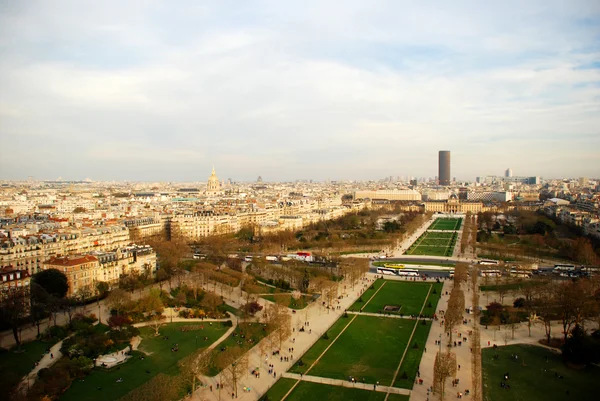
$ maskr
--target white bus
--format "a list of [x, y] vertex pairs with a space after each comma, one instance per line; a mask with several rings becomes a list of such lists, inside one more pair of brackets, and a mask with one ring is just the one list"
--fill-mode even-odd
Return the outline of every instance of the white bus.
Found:
[[483, 265], [498, 265], [499, 263], [500, 262], [496, 260], [482, 259], [478, 261], [478, 264]]
[[402, 269], [387, 267], [377, 267], [377, 273], [385, 275], [407, 276], [410, 277], [418, 277], [420, 273], [416, 270], [410, 269]]
[[575, 265], [567, 264], [555, 264], [554, 266], [554, 270], [559, 271], [573, 271], [577, 268], [576, 267]]
[[480, 273], [481, 277], [500, 277], [502, 276], [502, 272], [499, 270], [481, 270]]

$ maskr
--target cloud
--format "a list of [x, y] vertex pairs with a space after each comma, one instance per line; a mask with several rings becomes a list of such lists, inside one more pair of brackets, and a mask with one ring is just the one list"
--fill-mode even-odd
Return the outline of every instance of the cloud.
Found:
[[[204, 180], [213, 163], [220, 175], [239, 180], [254, 180], [258, 174], [273, 180], [310, 179], [372, 179], [391, 175], [434, 176], [437, 172], [437, 149], [453, 151], [453, 175], [467, 179], [512, 167], [516, 174], [549, 176], [568, 175], [600, 176], [599, 163], [580, 164], [578, 160], [600, 158], [600, 69], [592, 67], [600, 60], [600, 6], [595, 2], [540, 2], [485, 4], [467, 2], [411, 4], [384, 1], [332, 3], [316, 2], [234, 2], [178, 3], [178, 8], [161, 1], [150, 6], [136, 2], [8, 2], [0, 12], [0, 138], [5, 145], [0, 151], [0, 178], [53, 177], [189, 181]], [[45, 154], [45, 158], [29, 158], [27, 154]]]

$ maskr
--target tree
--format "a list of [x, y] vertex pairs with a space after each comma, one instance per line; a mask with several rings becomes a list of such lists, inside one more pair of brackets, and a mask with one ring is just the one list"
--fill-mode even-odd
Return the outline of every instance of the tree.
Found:
[[445, 388], [447, 379], [456, 375], [457, 369], [456, 355], [453, 353], [442, 353], [438, 352], [434, 362], [434, 392], [439, 395], [441, 400], [443, 401], [445, 396]]
[[119, 315], [124, 313], [131, 303], [131, 296], [125, 291], [121, 289], [113, 289], [110, 293], [106, 300], [107, 306], [115, 311]]
[[29, 287], [25, 286], [20, 287], [10, 287], [7, 289], [0, 292], [0, 314], [1, 320], [8, 323], [12, 330], [15, 342], [19, 348], [21, 344], [21, 341], [19, 333], [19, 329], [29, 312], [30, 298]]
[[156, 273], [156, 281], [159, 285], [159, 287], [161, 290], [165, 280], [166, 280], [169, 278], [169, 274], [163, 269], [158, 269]]
[[139, 308], [141, 312], [148, 314], [151, 324], [155, 331], [155, 336], [158, 336], [160, 327], [164, 324], [165, 316], [163, 315], [164, 307], [160, 297], [160, 290], [151, 289], [148, 295], [143, 298], [139, 300]]
[[240, 346], [233, 346], [218, 354], [217, 359], [217, 365], [223, 373], [228, 381], [230, 382], [237, 399], [238, 391], [237, 387], [240, 379], [247, 373], [248, 367], [248, 357]]
[[65, 298], [69, 288], [68, 280], [65, 274], [56, 269], [46, 269], [48, 270], [43, 270], [33, 275], [31, 282], [41, 286], [46, 292], [46, 293], [59, 299]]
[[187, 357], [179, 361], [178, 364], [184, 380], [190, 380], [192, 387], [192, 395], [195, 391], [196, 387], [196, 380], [197, 376], [205, 374], [208, 368], [213, 361], [213, 353], [204, 348], [202, 348], [194, 352]]

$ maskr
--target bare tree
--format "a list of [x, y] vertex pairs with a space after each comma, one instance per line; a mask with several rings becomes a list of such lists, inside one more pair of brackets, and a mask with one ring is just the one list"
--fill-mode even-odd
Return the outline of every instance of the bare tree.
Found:
[[196, 351], [187, 357], [179, 361], [178, 364], [184, 380], [189, 381], [192, 386], [192, 395], [196, 389], [196, 382], [197, 376], [205, 374], [209, 367], [213, 361], [213, 353], [204, 348]]
[[238, 393], [238, 389], [237, 389], [239, 381], [243, 376], [247, 374], [248, 368], [248, 357], [244, 350], [238, 346], [233, 346], [218, 354], [217, 359], [217, 366], [221, 369], [224, 376], [230, 383], [237, 399]]
[[444, 401], [446, 383], [449, 378], [456, 376], [457, 368], [456, 355], [450, 352], [444, 353], [438, 352], [434, 362], [434, 393], [438, 394], [441, 400]]

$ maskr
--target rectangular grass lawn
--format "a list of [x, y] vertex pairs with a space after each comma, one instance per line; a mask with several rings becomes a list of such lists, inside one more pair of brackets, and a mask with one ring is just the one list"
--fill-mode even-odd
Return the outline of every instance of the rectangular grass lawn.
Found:
[[[180, 330], [181, 326], [200, 325], [200, 322], [166, 324], [160, 331], [161, 336], [154, 336], [154, 330], [148, 327], [140, 329], [142, 338], [139, 350], [146, 353], [136, 352], [134, 357], [123, 364], [108, 370], [101, 368], [96, 368], [82, 381], [74, 381], [70, 388], [60, 397], [61, 401], [105, 401], [116, 400], [149, 380], [159, 373], [174, 375], [178, 374], [177, 362], [195, 351], [197, 343], [199, 348], [207, 347], [222, 336], [229, 328], [219, 323], [213, 323], [211, 327], [208, 323], [203, 323], [205, 329], [184, 332]], [[176, 342], [179, 348], [179, 352], [172, 352], [171, 348]], [[124, 379], [121, 383], [115, 383], [118, 378]], [[162, 340], [163, 336], [168, 336], [169, 340]], [[204, 340], [205, 335], [209, 340]]]
[[401, 308], [398, 314], [407, 315], [418, 314], [421, 310], [430, 287], [433, 283], [419, 282], [399, 281], [387, 280], [384, 286], [364, 308], [363, 312], [377, 313], [383, 311], [386, 305], [399, 305]]
[[384, 401], [387, 393], [360, 389], [329, 385], [305, 381], [301, 381], [294, 389], [286, 399], [286, 401], [324, 400], [333, 401]]
[[261, 400], [278, 401], [282, 399], [294, 385], [298, 380], [287, 378], [280, 378], [267, 392], [264, 396], [259, 399]]
[[[527, 345], [512, 345], [495, 348], [486, 348], [482, 350], [483, 388], [483, 401], [560, 401], [564, 400], [593, 401], [599, 399], [599, 387], [600, 367], [591, 367], [585, 370], [570, 369], [564, 364], [560, 355], [542, 347]], [[503, 375], [509, 372], [509, 380], [510, 390], [500, 387]], [[518, 360], [511, 359], [512, 354], [518, 354]], [[561, 375], [562, 379], [556, 378], [556, 374]], [[498, 360], [492, 357], [497, 354]]]
[[299, 360], [303, 365], [301, 366], [297, 363], [288, 370], [293, 373], [305, 373], [306, 371], [313, 363], [334, 340], [343, 329], [349, 324], [351, 317], [346, 318], [340, 318], [327, 330], [328, 338], [326, 339], [322, 337], [317, 340], [314, 344]]
[[351, 376], [367, 383], [374, 383], [378, 381], [383, 385], [390, 385], [394, 374], [415, 325], [416, 320], [382, 318], [362, 315], [357, 315], [350, 325], [313, 368], [307, 374], [337, 379], [346, 380]]
[[386, 281], [382, 279], [377, 279], [359, 298], [348, 310], [351, 311], [359, 311], [368, 301], [375, 293]]
[[[423, 320], [418, 322], [416, 329], [410, 344], [402, 362], [398, 375], [395, 381], [392, 385], [401, 388], [412, 389], [416, 376], [417, 371], [419, 368], [422, 356], [431, 326], [431, 321]], [[407, 376], [403, 376], [405, 372]]]
[[428, 229], [433, 230], [459, 230], [462, 222], [462, 218], [443, 218], [441, 219], [436, 219]]

